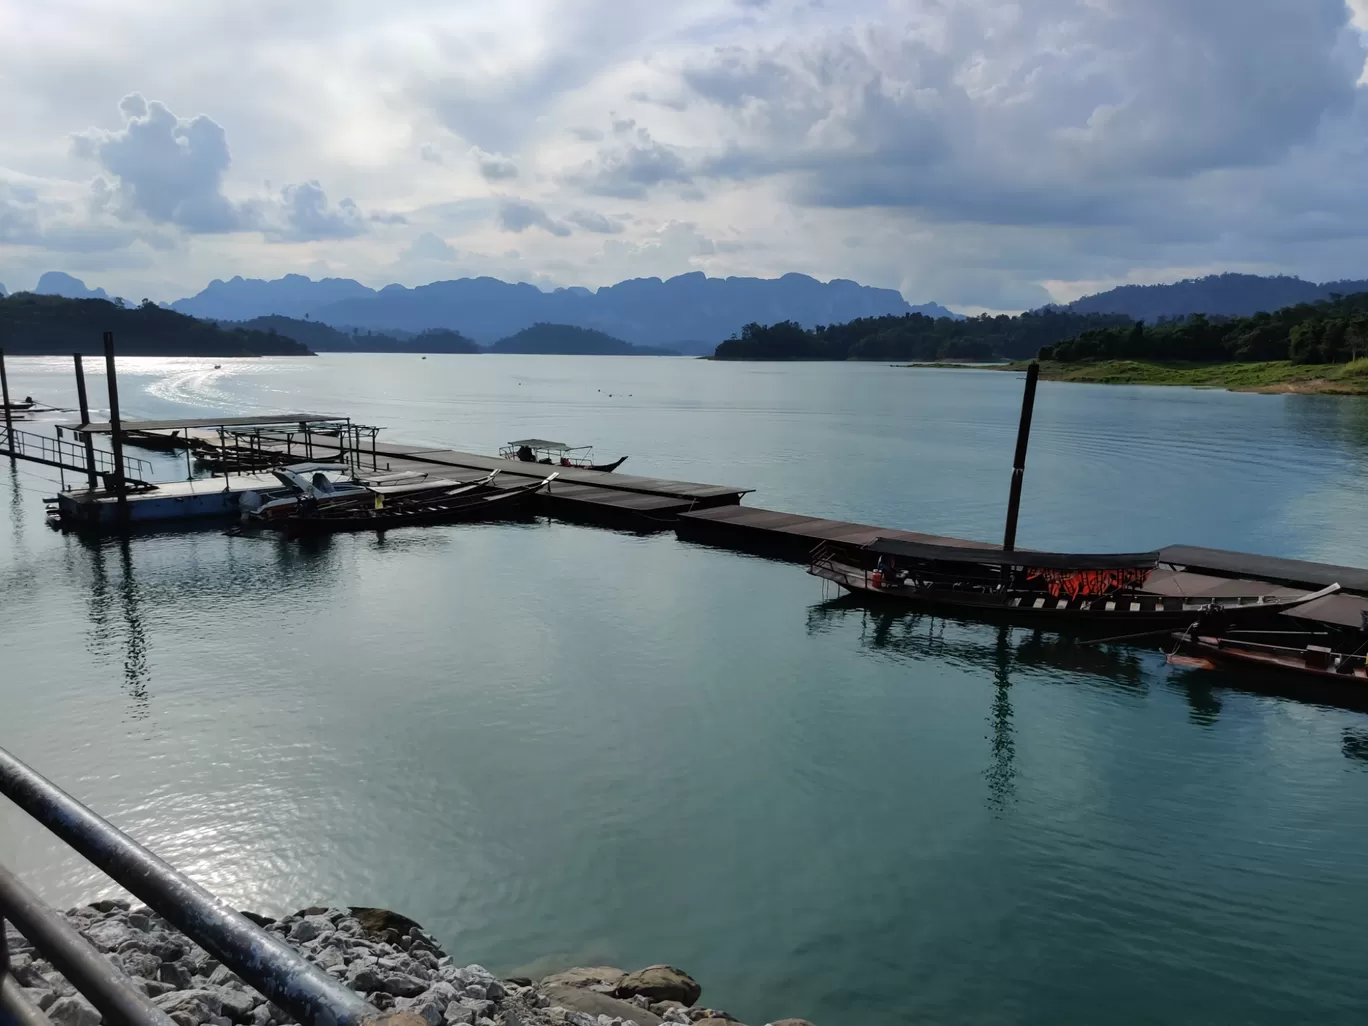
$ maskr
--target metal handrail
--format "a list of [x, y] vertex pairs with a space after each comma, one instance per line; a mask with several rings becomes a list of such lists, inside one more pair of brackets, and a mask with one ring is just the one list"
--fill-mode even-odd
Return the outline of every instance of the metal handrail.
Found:
[[102, 1014], [107, 1022], [120, 1026], [176, 1026], [169, 1016], [132, 987], [128, 978], [86, 940], [58, 913], [47, 906], [10, 871], [0, 865], [0, 908], [22, 933]]
[[[22, 458], [34, 458], [56, 464], [64, 464], [73, 469], [84, 472], [89, 465], [88, 455], [94, 459], [94, 471], [101, 474], [114, 473], [115, 463], [113, 453], [100, 449], [87, 450], [83, 445], [46, 435], [0, 426], [0, 451]], [[124, 479], [131, 481], [146, 481], [151, 475], [151, 462], [135, 457], [123, 456]]]
[[[312, 963], [278, 937], [272, 935], [129, 837], [4, 749], [0, 747], [0, 791], [10, 799], [243, 979], [305, 1026], [352, 1026], [380, 1015], [376, 1008]], [[0, 886], [0, 916], [10, 915], [5, 890]], [[71, 983], [86, 992], [74, 978]]]

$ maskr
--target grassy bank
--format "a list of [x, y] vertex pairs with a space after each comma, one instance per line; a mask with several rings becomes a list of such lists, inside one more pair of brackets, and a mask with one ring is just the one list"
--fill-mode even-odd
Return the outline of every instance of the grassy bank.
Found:
[[[1361, 359], [1343, 364], [1295, 364], [1289, 361], [1249, 363], [1198, 363], [1119, 360], [1070, 363], [1047, 361], [1041, 362], [1041, 376], [1048, 380], [1090, 383], [1168, 385], [1217, 388], [1275, 394], [1282, 393], [1368, 395], [1368, 359]], [[1027, 362], [1016, 362], [1000, 369], [1024, 370]]]

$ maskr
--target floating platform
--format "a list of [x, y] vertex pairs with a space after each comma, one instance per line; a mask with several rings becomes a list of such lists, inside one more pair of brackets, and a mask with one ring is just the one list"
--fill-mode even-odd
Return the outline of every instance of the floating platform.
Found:
[[[150, 490], [133, 492], [126, 496], [128, 521], [140, 524], [156, 522], [213, 517], [238, 517], [240, 497], [246, 493], [281, 488], [280, 482], [271, 475], [251, 474], [163, 483]], [[64, 523], [84, 527], [117, 527], [120, 521], [118, 497], [105, 489], [72, 488], [57, 493], [57, 506]]]

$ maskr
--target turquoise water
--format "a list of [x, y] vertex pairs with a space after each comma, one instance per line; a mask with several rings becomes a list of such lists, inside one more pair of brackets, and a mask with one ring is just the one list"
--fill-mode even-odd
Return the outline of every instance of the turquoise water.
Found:
[[[217, 892], [246, 907], [277, 913], [318, 901], [388, 905], [420, 919], [456, 954], [505, 972], [589, 962], [681, 964], [704, 983], [704, 999], [754, 1024], [798, 1014], [825, 1026], [896, 1023], [1357, 1022], [1368, 997], [1361, 967], [1368, 815], [1368, 716], [1245, 692], [1241, 676], [1172, 671], [1156, 651], [1084, 651], [1044, 635], [834, 604], [801, 568], [651, 537], [552, 523], [462, 526], [334, 538], [311, 546], [197, 530], [91, 544], [44, 527], [45, 468], [0, 465], [0, 742]], [[297, 410], [344, 413], [387, 426], [389, 436], [484, 451], [525, 434], [595, 443], [602, 457], [632, 454], [624, 471], [756, 487], [753, 505], [978, 538], [999, 537], [1021, 382], [1016, 374], [838, 365], [756, 366], [629, 358], [335, 356], [289, 361], [120, 361], [126, 415]], [[1368, 404], [1356, 400], [1042, 383], [1019, 538], [1027, 546], [1133, 550], [1180, 541], [1367, 565]], [[0, 806], [0, 857], [59, 904], [93, 895], [98, 877]], [[70, 402], [69, 360], [10, 360], [11, 391]]]

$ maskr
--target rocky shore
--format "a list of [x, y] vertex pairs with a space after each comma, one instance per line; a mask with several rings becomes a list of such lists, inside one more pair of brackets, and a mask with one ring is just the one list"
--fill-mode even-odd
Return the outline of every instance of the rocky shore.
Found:
[[[374, 1005], [378, 1012], [403, 1012], [409, 1026], [659, 1026], [664, 1023], [704, 1026], [740, 1026], [733, 1015], [701, 1005], [702, 987], [684, 971], [661, 964], [631, 972], [607, 966], [573, 968], [539, 979], [498, 979], [478, 965], [457, 966], [430, 934], [408, 918], [384, 909], [312, 907], [278, 920], [243, 912]], [[293, 1026], [291, 1015], [270, 1002], [150, 910], [109, 899], [66, 911], [67, 920], [180, 1026]], [[56, 1026], [99, 1026], [102, 1016], [18, 934], [7, 925], [13, 976]], [[805, 1019], [775, 1019], [765, 1026], [812, 1026]]]

